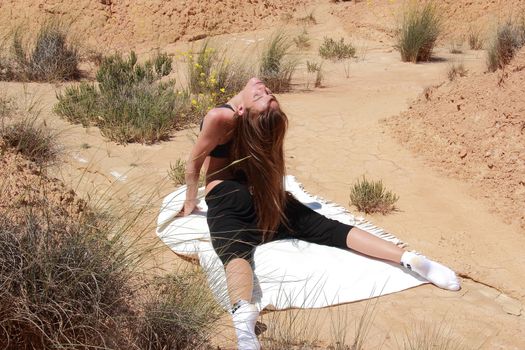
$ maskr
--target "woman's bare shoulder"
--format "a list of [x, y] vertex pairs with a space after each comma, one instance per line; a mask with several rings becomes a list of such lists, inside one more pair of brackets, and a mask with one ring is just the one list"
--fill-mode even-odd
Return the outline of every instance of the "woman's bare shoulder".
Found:
[[231, 110], [224, 108], [212, 108], [206, 115], [204, 119], [203, 125], [203, 129], [205, 128], [222, 129], [229, 129], [233, 127], [234, 121], [234, 114]]

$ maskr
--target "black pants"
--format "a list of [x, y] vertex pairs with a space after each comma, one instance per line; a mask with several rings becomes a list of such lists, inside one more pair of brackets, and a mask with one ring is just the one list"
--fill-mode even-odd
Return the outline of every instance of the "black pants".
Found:
[[[263, 235], [257, 227], [257, 220], [252, 197], [247, 186], [236, 181], [226, 180], [215, 186], [206, 196], [206, 202], [208, 206], [207, 220], [211, 235], [212, 245], [224, 265], [235, 258], [243, 258], [251, 261], [255, 247], [263, 243]], [[327, 218], [294, 199], [288, 202], [285, 209], [285, 214], [289, 221], [288, 228], [284, 225], [280, 225], [272, 240], [295, 238], [314, 243], [347, 249], [346, 238], [352, 226]]]

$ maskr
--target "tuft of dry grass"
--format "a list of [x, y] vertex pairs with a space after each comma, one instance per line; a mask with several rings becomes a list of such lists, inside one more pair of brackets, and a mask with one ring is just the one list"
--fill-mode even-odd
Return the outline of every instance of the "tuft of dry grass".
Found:
[[277, 32], [272, 35], [269, 41], [264, 48], [260, 60], [259, 71], [259, 75], [271, 91], [275, 93], [286, 92], [290, 90], [292, 77], [298, 64], [297, 60], [291, 56], [292, 41], [291, 41], [286, 33], [282, 32]]
[[492, 72], [505, 67], [512, 59], [517, 50], [518, 50], [525, 45], [525, 16], [522, 22], [509, 20], [496, 28], [496, 32], [488, 46], [487, 53], [487, 69]]
[[303, 30], [300, 34], [293, 38], [294, 43], [298, 49], [306, 49], [310, 47], [311, 45], [310, 39], [308, 35], [307, 29], [303, 29]]
[[441, 29], [442, 18], [435, 2], [431, 1], [420, 3], [412, 0], [404, 10], [398, 29], [396, 49], [400, 52], [402, 61], [415, 63], [421, 61], [429, 61], [432, 56], [433, 49]]
[[[314, 87], [318, 88], [322, 86], [323, 74], [322, 67], [322, 63], [316, 62], [312, 62], [307, 60], [306, 65], [307, 63], [307, 69], [308, 75], [315, 74], [314, 81]], [[307, 84], [307, 89], [309, 88], [309, 84], [310, 80], [308, 77]]]
[[462, 342], [460, 338], [453, 335], [452, 329], [444, 321], [437, 323], [422, 322], [411, 326], [411, 330], [406, 330], [402, 345], [398, 345], [400, 349], [407, 350], [464, 350], [469, 349]]
[[449, 68], [447, 72], [447, 76], [450, 82], [454, 80], [458, 77], [462, 77], [466, 76], [468, 71], [466, 69], [463, 63], [454, 63], [449, 65]]
[[54, 22], [49, 22], [41, 26], [33, 43], [26, 44], [22, 34], [23, 28], [17, 29], [12, 35], [12, 41], [10, 50], [11, 54], [0, 63], [0, 78], [4, 80], [35, 81], [50, 82], [54, 81], [75, 80], [80, 77], [80, 71], [78, 67], [80, 56], [77, 46], [70, 41], [67, 27]]
[[398, 196], [385, 188], [381, 180], [377, 181], [369, 181], [363, 175], [363, 178], [355, 183], [351, 190], [350, 197], [350, 204], [356, 206], [358, 210], [367, 213], [371, 213], [378, 212], [383, 214], [387, 214], [395, 209], [395, 204], [399, 198]]
[[355, 57], [356, 51], [354, 47], [351, 43], [345, 43], [344, 38], [340, 38], [338, 42], [332, 38], [324, 37], [323, 42], [319, 48], [319, 54], [322, 58], [331, 60], [335, 61], [349, 59]]
[[468, 38], [469, 48], [473, 50], [481, 50], [483, 47], [483, 41], [480, 30], [475, 30], [471, 28], [468, 34]]

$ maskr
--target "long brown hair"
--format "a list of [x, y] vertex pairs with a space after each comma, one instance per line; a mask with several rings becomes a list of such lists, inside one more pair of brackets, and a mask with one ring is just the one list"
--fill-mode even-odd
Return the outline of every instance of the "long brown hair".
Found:
[[234, 160], [240, 160], [235, 166], [246, 178], [248, 184], [251, 188], [255, 209], [258, 220], [258, 227], [262, 232], [265, 241], [270, 238], [281, 223], [288, 224], [284, 212], [287, 197], [284, 186], [285, 165], [283, 145], [288, 123], [287, 115], [282, 111], [277, 103], [270, 103], [269, 109], [256, 115], [248, 110], [241, 116], [237, 116], [233, 139], [232, 156]]

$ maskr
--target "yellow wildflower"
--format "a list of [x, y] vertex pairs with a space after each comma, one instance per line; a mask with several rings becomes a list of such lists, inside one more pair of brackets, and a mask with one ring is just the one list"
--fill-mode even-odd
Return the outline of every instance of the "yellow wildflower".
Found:
[[224, 88], [220, 88], [220, 92], [225, 93], [225, 88], [223, 87]]
[[216, 79], [212, 78], [210, 80], [211, 85], [212, 84], [216, 84]]
[[195, 106], [197, 105], [197, 101], [194, 99], [192, 99], [191, 104]]
[[202, 71], [200, 74], [201, 77], [204, 77], [205, 75], [204, 71], [203, 73]]

